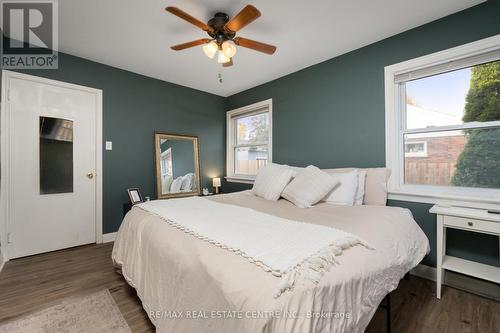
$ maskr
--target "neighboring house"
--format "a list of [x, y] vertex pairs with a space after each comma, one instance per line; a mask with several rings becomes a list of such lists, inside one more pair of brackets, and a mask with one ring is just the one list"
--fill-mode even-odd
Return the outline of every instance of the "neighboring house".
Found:
[[[467, 140], [462, 131], [449, 131], [451, 132], [430, 133], [413, 135], [405, 141], [405, 183], [412, 184], [437, 185], [450, 185], [453, 175], [455, 171], [458, 158], [463, 150]], [[462, 121], [453, 116], [447, 114], [432, 110], [425, 109], [415, 105], [407, 104], [407, 113], [408, 123], [412, 124], [412, 128], [424, 128], [426, 123], [426, 119], [432, 117], [434, 123], [439, 122], [439, 125], [450, 125], [459, 123]]]

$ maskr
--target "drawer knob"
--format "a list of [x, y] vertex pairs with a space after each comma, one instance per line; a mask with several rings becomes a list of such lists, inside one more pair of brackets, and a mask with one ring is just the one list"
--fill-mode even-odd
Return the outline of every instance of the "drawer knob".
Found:
[[473, 222], [468, 222], [468, 224], [467, 222], [468, 226], [472, 227], [473, 226]]

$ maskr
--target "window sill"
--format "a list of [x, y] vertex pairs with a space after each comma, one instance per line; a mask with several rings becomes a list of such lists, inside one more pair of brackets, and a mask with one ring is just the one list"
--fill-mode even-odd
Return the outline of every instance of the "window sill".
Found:
[[236, 183], [253, 184], [255, 179], [253, 178], [248, 178], [242, 177], [233, 176], [229, 177], [225, 177], [226, 181], [229, 182]]
[[433, 204], [437, 204], [441, 206], [457, 206], [474, 208], [487, 209], [498, 211], [500, 211], [500, 201], [499, 197], [485, 196], [471, 196], [448, 193], [434, 193], [421, 191], [417, 192], [405, 190], [393, 190], [388, 192], [388, 199], [393, 200], [422, 203]]

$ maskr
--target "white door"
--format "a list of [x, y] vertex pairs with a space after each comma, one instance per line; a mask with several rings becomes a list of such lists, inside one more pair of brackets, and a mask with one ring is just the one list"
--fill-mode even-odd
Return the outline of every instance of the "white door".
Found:
[[47, 80], [41, 80], [12, 76], [7, 79], [8, 88], [5, 112], [7, 113], [9, 152], [7, 157], [10, 194], [7, 225], [9, 258], [21, 257], [96, 242], [96, 111], [100, 102], [99, 95], [74, 86], [61, 84]]

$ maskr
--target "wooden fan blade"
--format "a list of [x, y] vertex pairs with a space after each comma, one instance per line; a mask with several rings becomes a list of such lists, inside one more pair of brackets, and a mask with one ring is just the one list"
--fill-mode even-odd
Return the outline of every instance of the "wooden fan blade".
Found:
[[171, 49], [178, 51], [186, 49], [192, 47], [204, 44], [209, 43], [211, 40], [207, 38], [203, 38], [205, 39], [201, 39], [180, 44], [172, 46], [171, 45]]
[[213, 30], [211, 27], [195, 18], [183, 11], [176, 7], [174, 7], [168, 6], [170, 7], [166, 7], [166, 11], [167, 11], [188, 22], [196, 26], [205, 31], [209, 31], [212, 32]]
[[239, 13], [226, 23], [225, 29], [232, 32], [236, 32], [255, 20], [256, 19], [261, 16], [261, 12], [252, 5], [248, 5], [239, 12]]
[[229, 62], [223, 63], [223, 67], [228, 67], [233, 66], [233, 62], [232, 57]]
[[248, 48], [264, 53], [271, 55], [276, 51], [276, 46], [271, 45], [248, 39], [240, 37], [236, 37], [235, 39], [234, 37], [234, 42], [238, 45], [243, 47]]

